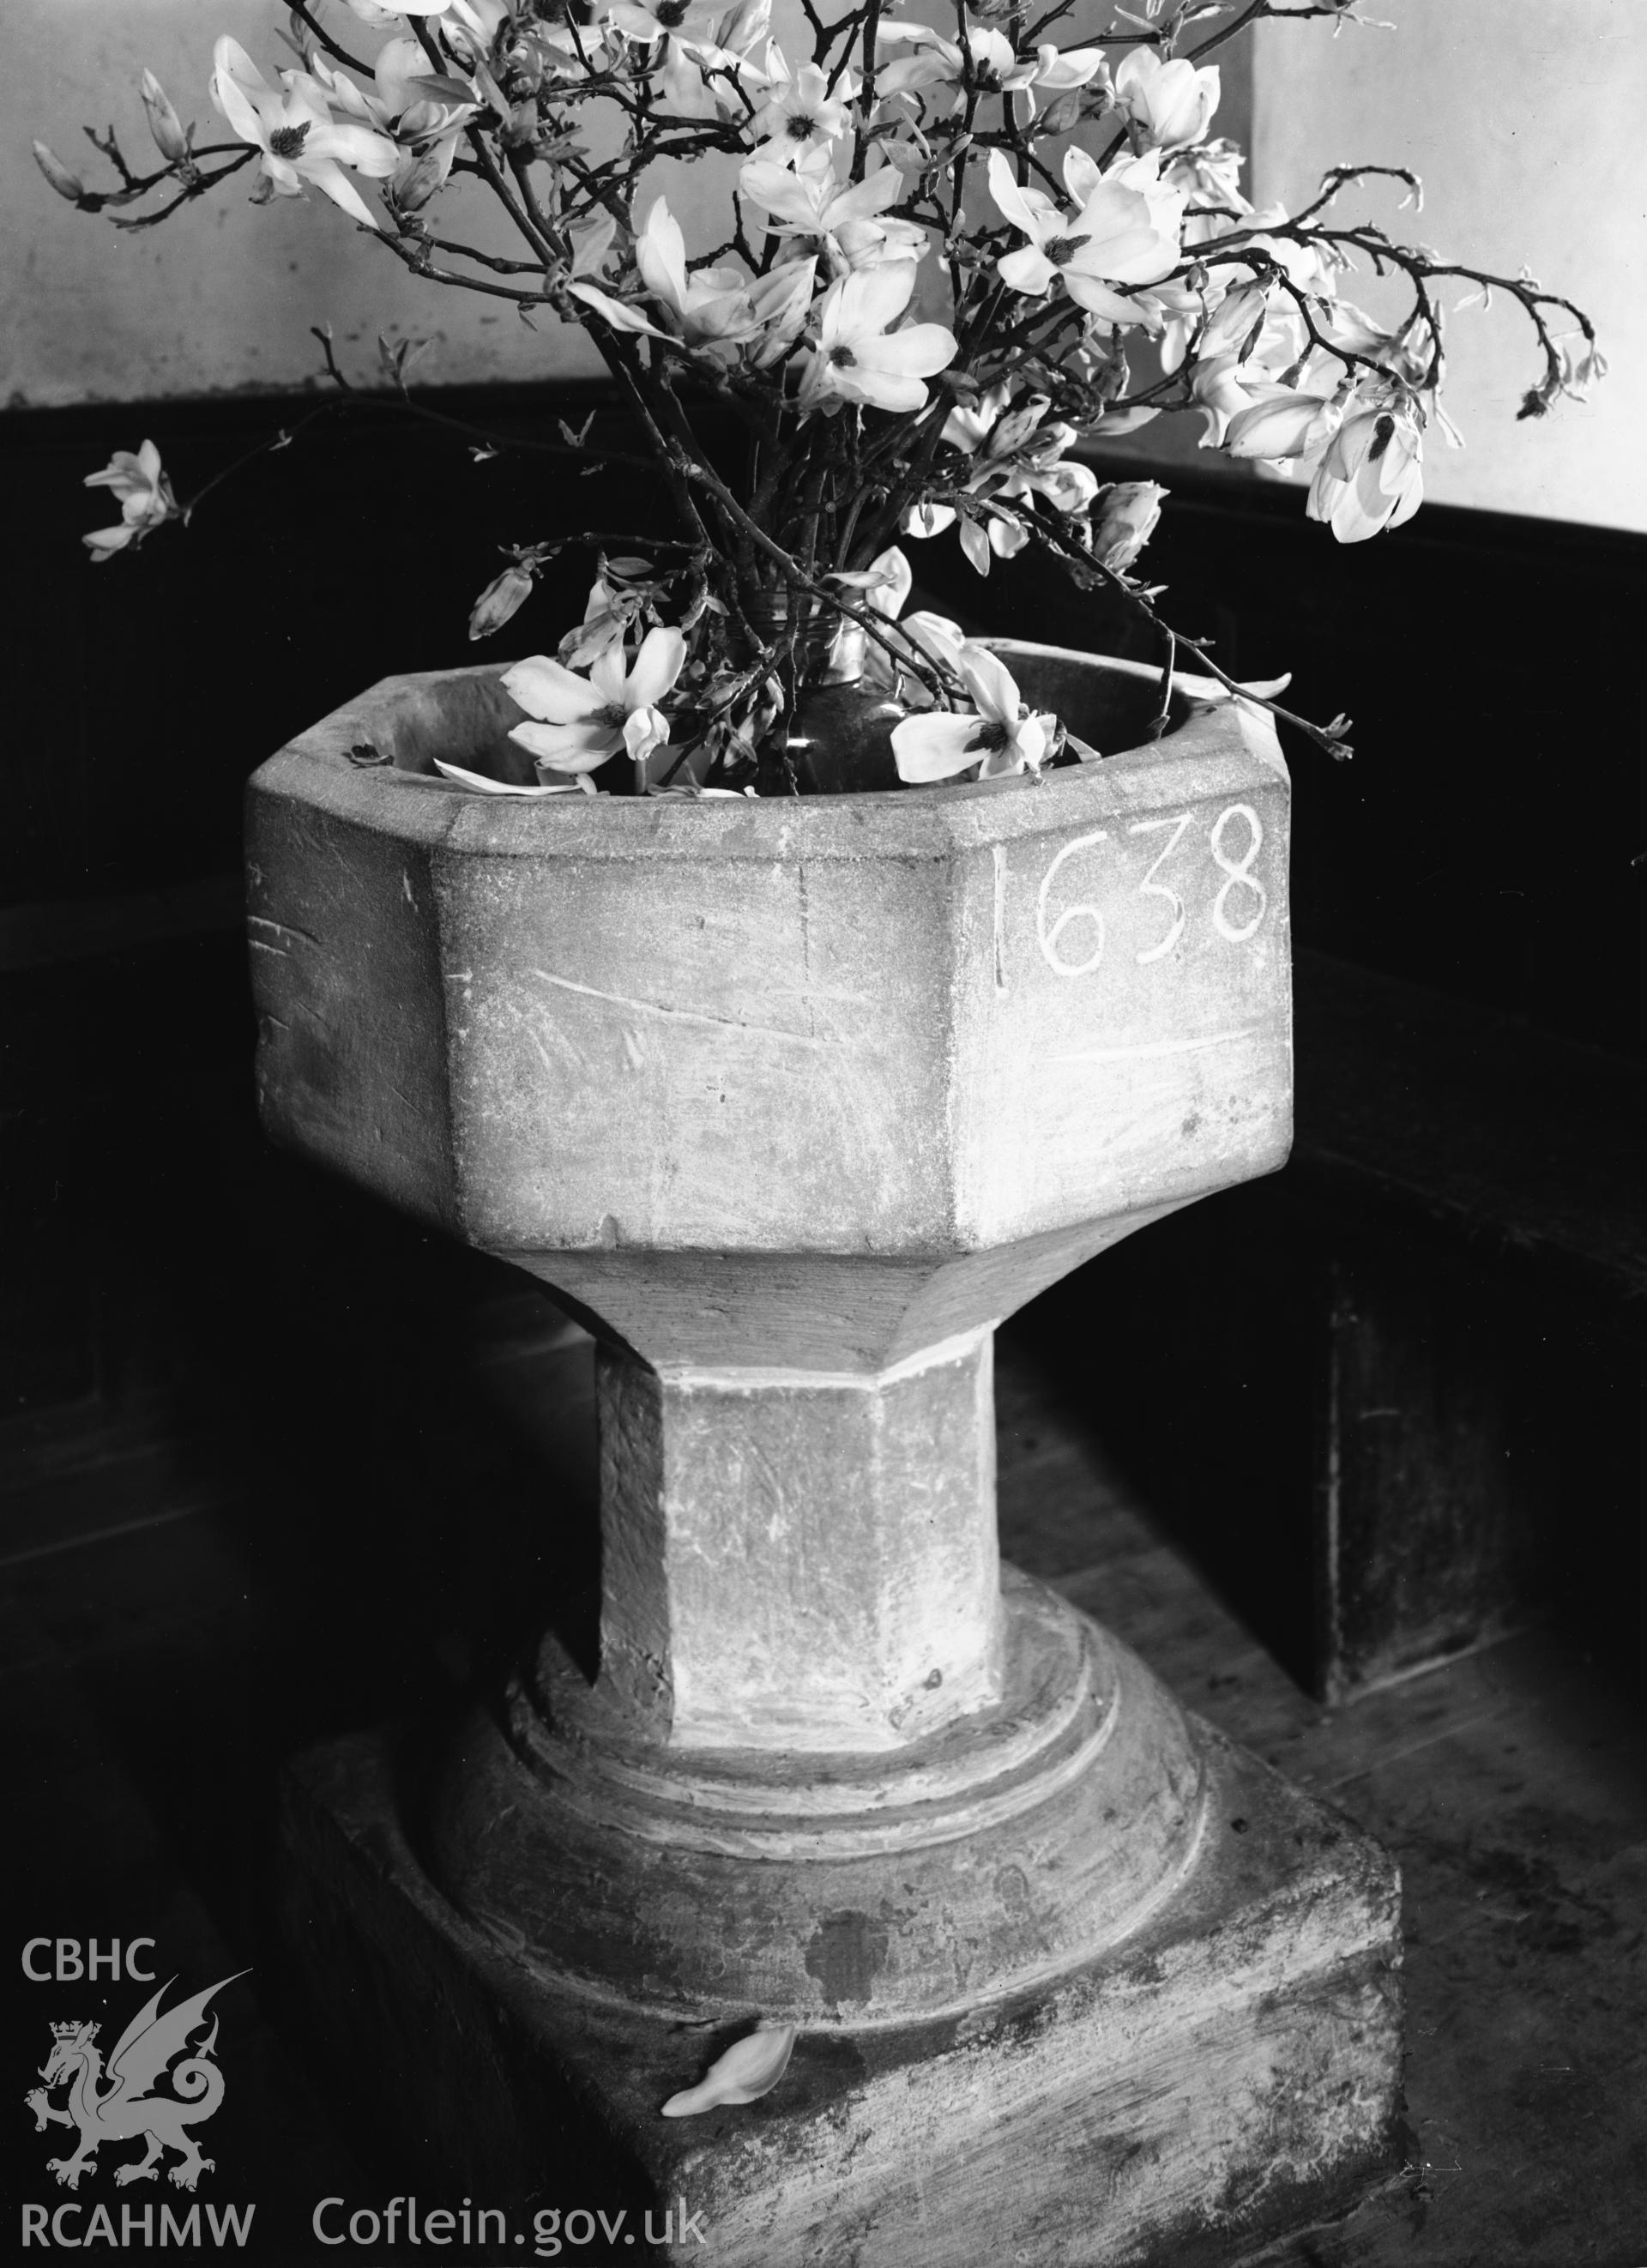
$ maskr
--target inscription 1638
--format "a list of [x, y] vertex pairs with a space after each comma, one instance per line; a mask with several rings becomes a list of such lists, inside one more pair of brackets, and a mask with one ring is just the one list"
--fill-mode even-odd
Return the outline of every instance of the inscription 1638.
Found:
[[[1174, 952], [1191, 924], [1204, 921], [1227, 944], [1246, 945], [1258, 933], [1268, 909], [1270, 895], [1256, 868], [1266, 837], [1261, 820], [1250, 803], [1229, 804], [1207, 825], [1203, 810], [1145, 819], [1084, 833], [1062, 844], [1040, 877], [1034, 901], [1035, 938], [1047, 965], [1061, 978], [1087, 977], [1119, 949], [1142, 968]], [[996, 932], [997, 981], [1004, 984], [1007, 866], [1004, 850], [996, 848]], [[1128, 921], [1119, 945], [1113, 935], [1123, 909], [1140, 917]]]

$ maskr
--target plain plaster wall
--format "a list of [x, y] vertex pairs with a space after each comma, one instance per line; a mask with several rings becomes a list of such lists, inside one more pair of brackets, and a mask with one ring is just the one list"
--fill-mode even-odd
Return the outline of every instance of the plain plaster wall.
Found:
[[[1399, 188], [1346, 192], [1338, 207], [1347, 219], [1374, 217], [1396, 238], [1422, 242], [1500, 274], [1515, 275], [1525, 262], [1542, 284], [1577, 301], [1596, 321], [1613, 372], [1586, 408], [1566, 402], [1544, 421], [1514, 422], [1519, 398], [1542, 366], [1525, 318], [1502, 297], [1490, 312], [1466, 311], [1449, 326], [1451, 364], [1445, 401], [1468, 446], [1456, 452], [1437, 440], [1426, 448], [1426, 494], [1438, 501], [1647, 530], [1647, 8], [1643, 0], [1364, 0], [1364, 12], [1398, 28], [1269, 22], [1256, 35], [1252, 187], [1258, 198], [1300, 202], [1329, 164], [1373, 160], [1409, 165], [1426, 183], [1423, 213], [1398, 212]], [[1364, 276], [1342, 287], [1367, 307], [1393, 306]], [[1452, 284], [1443, 304], [1454, 306], [1469, 287]]]
[[[598, 374], [604, 366], [583, 331], [540, 313], [530, 330], [508, 305], [418, 281], [323, 197], [250, 205], [251, 168], [152, 231], [129, 234], [76, 210], [50, 191], [34, 166], [30, 142], [40, 136], [93, 188], [114, 186], [112, 170], [82, 138], [81, 126], [115, 123], [129, 161], [142, 171], [157, 163], [136, 87], [143, 68], [153, 69], [202, 144], [232, 138], [205, 94], [216, 38], [234, 35], [269, 76], [293, 59], [276, 36], [286, 18], [277, 0], [6, 0], [6, 72], [0, 78], [0, 404], [38, 407], [295, 387], [315, 373], [320, 356], [309, 326], [330, 320], [345, 367], [372, 379], [379, 331], [430, 339], [418, 374], [427, 383], [460, 383]], [[466, 182], [441, 201], [439, 230], [505, 254], [518, 249], [482, 188]], [[713, 176], [705, 166], [671, 169], [670, 200], [687, 226]], [[369, 59], [383, 41], [341, 6], [327, 12], [343, 43]]]

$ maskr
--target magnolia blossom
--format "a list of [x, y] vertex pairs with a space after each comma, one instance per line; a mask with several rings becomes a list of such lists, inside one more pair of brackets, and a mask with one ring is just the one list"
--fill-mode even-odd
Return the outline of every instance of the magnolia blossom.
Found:
[[673, 34], [687, 40], [711, 40], [724, 10], [718, 0], [613, 0], [604, 12], [608, 21], [631, 39], [649, 43]]
[[[1281, 395], [1306, 394], [1320, 403], [1331, 398], [1342, 377], [1342, 365], [1334, 358], [1315, 354], [1302, 313], [1293, 299], [1269, 284], [1245, 282], [1227, 292], [1205, 325], [1190, 372], [1190, 392], [1207, 418], [1202, 447], [1222, 446], [1236, 419], [1254, 407], [1274, 404]], [[1268, 430], [1280, 432], [1278, 420]], [[1243, 430], [1249, 434], [1261, 421]]]
[[1092, 551], [1100, 564], [1113, 573], [1121, 573], [1134, 563], [1159, 522], [1161, 500], [1170, 492], [1158, 483], [1146, 481], [1114, 483], [1103, 491], [1102, 510], [1094, 515], [1092, 524]]
[[[685, 342], [692, 345], [734, 345], [758, 335], [762, 326], [748, 282], [739, 270], [715, 268], [688, 270], [683, 232], [661, 196], [650, 208], [636, 241], [636, 261], [643, 282]], [[760, 282], [770, 285], [777, 276], [779, 295], [792, 302], [798, 283], [805, 286], [798, 310], [788, 308], [798, 331], [810, 298], [812, 263], [803, 261], [804, 277], [780, 270]]]
[[442, 14], [450, 4], [450, 0], [395, 0], [393, 5], [384, 4], [384, 0], [346, 0], [353, 14], [372, 29], [391, 28], [405, 17], [428, 17]]
[[159, 454], [153, 442], [145, 440], [136, 454], [118, 450], [107, 468], [85, 478], [84, 486], [109, 488], [121, 503], [121, 523], [87, 534], [82, 539], [97, 563], [107, 560], [170, 519], [179, 515], [170, 483], [162, 468]]
[[1306, 505], [1308, 517], [1327, 523], [1340, 542], [1361, 541], [1387, 527], [1399, 526], [1414, 515], [1423, 497], [1422, 433], [1416, 415], [1408, 408], [1366, 409], [1347, 418], [1325, 451], [1314, 476]]
[[[482, 106], [473, 99], [474, 89], [460, 79], [430, 72], [427, 56], [417, 40], [399, 37], [386, 43], [374, 61], [373, 76], [377, 100], [384, 123], [396, 122], [401, 139], [427, 141], [460, 127], [479, 114]], [[344, 94], [349, 84], [342, 71], [327, 72], [315, 71], [333, 90], [335, 107], [351, 108]]]
[[1225, 453], [1233, 457], [1276, 461], [1303, 456], [1321, 445], [1337, 427], [1341, 409], [1335, 395], [1268, 385], [1249, 389], [1250, 405], [1231, 416], [1222, 446]]
[[534, 585], [532, 573], [518, 562], [501, 572], [482, 593], [471, 610], [467, 629], [468, 639], [474, 641], [493, 635], [508, 622], [531, 595]]
[[803, 153], [791, 166], [769, 158], [752, 158], [742, 168], [739, 184], [746, 198], [772, 216], [777, 232], [818, 239], [836, 274], [891, 259], [920, 259], [927, 249], [927, 232], [916, 224], [886, 217], [886, 209], [903, 196], [904, 177], [889, 165], [855, 183], [838, 180], [827, 144]]
[[43, 140], [35, 139], [33, 144], [33, 151], [37, 164], [45, 178], [58, 195], [77, 204], [87, 194], [83, 178], [64, 164]]
[[740, 125], [746, 120], [750, 104], [768, 85], [766, 75], [745, 56], [699, 40], [670, 36], [665, 40], [651, 74], [660, 109], [673, 117]]
[[562, 639], [555, 659], [570, 670], [586, 669], [595, 659], [625, 639], [648, 600], [647, 585], [653, 572], [651, 563], [642, 558], [603, 559], [600, 572], [589, 593], [583, 622]]
[[772, 87], [770, 97], [751, 121], [750, 131], [761, 138], [763, 145], [758, 155], [792, 165], [808, 147], [840, 137], [849, 123], [848, 106], [857, 91], [852, 73], [845, 73], [832, 94], [826, 76], [819, 65], [808, 63], [791, 77], [780, 49], [774, 46], [768, 49], [768, 70]]
[[373, 178], [386, 179], [395, 173], [401, 157], [393, 140], [357, 122], [338, 122], [333, 118], [322, 84], [304, 72], [282, 73], [282, 90], [272, 89], [241, 47], [226, 36], [217, 42], [210, 92], [213, 104], [239, 139], [262, 151], [260, 171], [274, 195], [301, 196], [310, 183], [364, 225], [376, 228], [376, 220], [342, 170], [346, 166]]
[[1056, 739], [1058, 721], [1049, 714], [1031, 712], [1021, 699], [1017, 683], [998, 656], [986, 648], [968, 643], [944, 653], [944, 658], [963, 680], [975, 704], [976, 713], [933, 711], [905, 718], [892, 731], [892, 746], [899, 777], [908, 784], [938, 781], [978, 764], [980, 778], [1038, 770]]
[[[940, 438], [974, 459], [965, 487], [982, 504], [1002, 505], [1014, 498], [1040, 496], [1066, 515], [1085, 511], [1099, 484], [1087, 467], [1062, 461], [1063, 452], [1076, 438], [1075, 428], [1062, 422], [1042, 426], [1048, 397], [1038, 394], [1005, 415], [1011, 387], [1004, 385], [950, 413]], [[1032, 540], [1029, 526], [1011, 512], [996, 508], [962, 517], [959, 536], [963, 554], [979, 574], [989, 573], [992, 558], [1014, 556]], [[906, 534], [932, 537], [956, 522], [957, 509], [945, 504], [925, 502], [914, 505], [903, 522]]]
[[1243, 357], [1256, 346], [1276, 295], [1273, 284], [1249, 280], [1226, 291], [1207, 320], [1196, 343], [1199, 356], [1210, 359], [1232, 352]]
[[1041, 46], [1027, 57], [1019, 55], [1003, 33], [990, 28], [973, 28], [967, 34], [974, 86], [986, 92], [1006, 94], [1023, 92], [1030, 96], [1033, 109], [1034, 91], [1057, 92], [1085, 86], [1099, 73], [1106, 63], [1101, 48], [1061, 50], [1051, 42]]
[[[862, 607], [883, 618], [892, 624], [908, 600], [913, 579], [909, 563], [901, 550], [893, 546], [878, 556], [865, 571], [833, 571], [825, 578], [842, 587]], [[871, 659], [871, 642], [861, 622], [842, 615], [834, 633], [826, 682], [850, 682], [863, 677], [890, 690], [891, 662], [884, 646], [873, 641], [873, 662]]]
[[145, 69], [140, 79], [140, 93], [153, 139], [162, 156], [173, 165], [188, 160], [190, 154], [189, 136], [163, 87], [152, 71]]
[[888, 328], [905, 311], [915, 288], [918, 270], [914, 261], [893, 261], [851, 273], [832, 284], [819, 310], [820, 342], [801, 385], [799, 401], [808, 408], [835, 400], [859, 402], [890, 410], [908, 411], [923, 409], [929, 397], [924, 379], [947, 366], [958, 350], [955, 337], [946, 327], [928, 321], [893, 333]]
[[1112, 286], [1153, 284], [1165, 277], [1178, 261], [1183, 195], [1160, 187], [1158, 154], [1121, 162], [1101, 176], [1087, 154], [1073, 149], [1065, 155], [1064, 179], [1078, 210], [1068, 217], [1042, 193], [1020, 188], [1004, 151], [991, 150], [988, 176], [992, 197], [1004, 217], [1031, 240], [1026, 247], [1000, 257], [996, 265], [1003, 282], [1017, 291], [1042, 296], [1058, 277], [1079, 306], [1116, 325], [1135, 325], [1143, 319], [1140, 306]]
[[1003, 32], [978, 26], [967, 30], [967, 70], [958, 43], [929, 25], [883, 20], [878, 27], [878, 46], [904, 46], [914, 52], [884, 64], [878, 75], [878, 89], [883, 96], [915, 92], [935, 84], [952, 86], [956, 107], [966, 101], [967, 77], [976, 92], [999, 96], [1026, 95], [1033, 114], [1036, 92], [1056, 94], [1080, 89], [1107, 72], [1101, 48], [1059, 49], [1055, 43], [1043, 43], [1028, 55], [1020, 55]]
[[653, 628], [642, 642], [632, 668], [625, 672], [623, 648], [615, 645], [596, 658], [585, 679], [544, 656], [531, 657], [504, 674], [503, 687], [533, 720], [511, 728], [509, 737], [528, 751], [541, 767], [574, 775], [593, 793], [588, 776], [621, 749], [626, 749], [643, 777], [650, 755], [668, 743], [669, 722], [656, 705], [675, 683], [686, 659], [686, 640], [679, 629]]
[[1141, 47], [1133, 49], [1114, 72], [1114, 97], [1150, 147], [1168, 151], [1202, 141], [1220, 97], [1220, 75], [1217, 65], [1199, 68], [1184, 57], [1164, 63], [1152, 48]]
[[[746, 352], [757, 368], [768, 367], [783, 355], [801, 333], [811, 303], [816, 263], [810, 258], [788, 261], [754, 279], [733, 269], [687, 269], [683, 233], [661, 197], [650, 209], [636, 243], [636, 260], [643, 283], [671, 327], [662, 329], [636, 308], [577, 276], [577, 264], [589, 265], [585, 247], [566, 287], [569, 294], [593, 308], [616, 328], [681, 342], [725, 363]], [[593, 264], [597, 267], [611, 239], [604, 237], [594, 241]]]

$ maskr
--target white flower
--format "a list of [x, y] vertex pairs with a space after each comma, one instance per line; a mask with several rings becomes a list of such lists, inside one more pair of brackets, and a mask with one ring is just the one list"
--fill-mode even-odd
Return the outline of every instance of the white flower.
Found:
[[512, 666], [501, 679], [504, 688], [533, 721], [512, 727], [508, 736], [528, 751], [542, 768], [581, 776], [593, 792], [585, 777], [621, 749], [626, 749], [643, 777], [648, 757], [668, 742], [669, 723], [656, 705], [675, 683], [686, 659], [686, 639], [678, 629], [653, 628], [642, 643], [632, 668], [626, 673], [622, 647], [614, 646], [596, 658], [585, 680], [548, 657], [535, 656]]
[[[786, 262], [752, 280], [732, 269], [687, 269], [683, 232], [661, 196], [651, 206], [636, 244], [636, 261], [645, 285], [686, 344], [727, 357], [741, 347], [756, 345], [756, 365], [764, 366], [777, 358], [800, 331], [810, 306], [816, 264], [811, 258]], [[569, 287], [610, 315], [611, 304], [586, 286]]]
[[657, 110], [674, 118], [741, 125], [749, 114], [750, 102], [767, 84], [765, 75], [746, 57], [697, 39], [665, 38], [651, 73], [655, 88]]
[[305, 72], [283, 72], [283, 91], [272, 89], [241, 47], [226, 36], [217, 42], [210, 92], [213, 103], [239, 138], [263, 151], [260, 171], [276, 195], [301, 196], [306, 181], [364, 225], [375, 229], [377, 221], [342, 169], [347, 168], [383, 180], [394, 173], [401, 157], [392, 139], [359, 123], [339, 123], [331, 115], [324, 86]]
[[724, 11], [717, 0], [614, 0], [606, 12], [608, 20], [632, 40], [649, 43], [671, 35], [687, 40], [710, 39]]
[[927, 248], [927, 232], [915, 223], [886, 217], [886, 209], [903, 195], [904, 178], [893, 166], [884, 166], [856, 184], [837, 180], [829, 148], [822, 144], [802, 154], [791, 166], [767, 158], [752, 158], [742, 168], [739, 183], [744, 195], [778, 222], [777, 232], [818, 239], [836, 274], [893, 259], [919, 259]]
[[708, 269], [688, 272], [683, 232], [661, 195], [651, 205], [636, 241], [636, 262], [646, 288], [673, 320], [673, 326], [688, 343], [699, 344], [747, 332], [752, 318], [743, 276], [738, 271]]
[[151, 71], [144, 69], [140, 82], [140, 92], [153, 138], [162, 156], [174, 165], [189, 158], [189, 136], [159, 81]]
[[917, 269], [915, 261], [894, 261], [849, 274], [831, 284], [820, 307], [820, 343], [800, 387], [800, 403], [810, 408], [830, 397], [898, 411], [919, 410], [929, 399], [924, 379], [947, 366], [958, 350], [955, 337], [946, 327], [929, 321], [893, 333], [887, 328], [906, 309], [915, 285]]
[[[971, 406], [959, 405], [945, 422], [941, 438], [974, 459], [966, 483], [967, 493], [995, 504], [1017, 497], [1043, 496], [1059, 512], [1070, 514], [1085, 511], [1098, 491], [1098, 478], [1087, 467], [1060, 461], [1076, 435], [1074, 427], [1061, 422], [1040, 426], [1049, 400], [1044, 395], [1034, 395], [1005, 416], [1011, 384], [991, 389]], [[978, 573], [988, 574], [993, 557], [1013, 557], [1032, 540], [1029, 526], [1011, 512], [988, 511], [962, 518], [959, 537], [964, 555]], [[934, 536], [955, 522], [957, 509], [945, 504], [923, 502], [911, 508], [903, 523], [904, 533], [921, 537]]]
[[1004, 217], [1031, 240], [1029, 246], [999, 258], [996, 271], [1011, 289], [1042, 296], [1059, 276], [1077, 305], [1116, 325], [1134, 325], [1145, 320], [1147, 311], [1111, 287], [1115, 284], [1151, 284], [1164, 278], [1178, 261], [1184, 195], [1160, 188], [1157, 153], [1121, 163], [1101, 176], [1086, 153], [1073, 150], [1065, 158], [1065, 180], [1079, 209], [1068, 217], [1042, 193], [1020, 188], [1004, 151], [991, 150], [988, 176], [991, 195]]
[[1412, 518], [1423, 498], [1422, 434], [1415, 414], [1405, 408], [1364, 410], [1347, 418], [1327, 448], [1314, 476], [1306, 505], [1307, 516], [1327, 523], [1340, 542], [1359, 541]]
[[1092, 552], [1102, 565], [1113, 572], [1121, 572], [1133, 564], [1159, 522], [1161, 500], [1170, 492], [1158, 483], [1149, 481], [1113, 483], [1104, 493], [1102, 510], [1092, 521]]
[[848, 105], [857, 90], [852, 73], [845, 72], [832, 95], [823, 70], [810, 63], [791, 77], [780, 50], [774, 45], [768, 51], [768, 71], [773, 89], [770, 98], [751, 121], [749, 131], [762, 139], [763, 146], [757, 155], [792, 165], [809, 146], [835, 139], [844, 132], [849, 122]]
[[1151, 147], [1167, 151], [1199, 142], [1204, 136], [1220, 95], [1220, 74], [1217, 66], [1197, 67], [1185, 57], [1165, 63], [1151, 48], [1140, 47], [1133, 49], [1114, 72], [1114, 88], [1116, 99]]
[[499, 574], [482, 593], [471, 610], [467, 634], [472, 642], [492, 635], [506, 624], [532, 594], [534, 581], [531, 573], [518, 562]]
[[[1094, 48], [1062, 51], [1053, 43], [1041, 44], [1030, 55], [1021, 55], [1001, 31], [977, 26], [967, 33], [973, 85], [978, 92], [989, 95], [1027, 94], [1033, 113], [1036, 91], [1056, 93], [1082, 88], [1105, 70], [1103, 50]], [[881, 96], [915, 92], [935, 84], [951, 85], [957, 107], [967, 98], [960, 47], [943, 33], [924, 24], [881, 21], [877, 45], [909, 47], [916, 52], [886, 63], [878, 72], [877, 89]]]
[[892, 732], [892, 745], [899, 777], [907, 783], [920, 784], [948, 777], [977, 764], [981, 778], [1039, 770], [1057, 734], [1056, 718], [1026, 710], [1016, 682], [997, 655], [969, 642], [952, 649], [946, 639], [937, 638], [930, 649], [962, 678], [975, 704], [976, 713], [934, 711], [904, 719]]
[[1052, 43], [1041, 46], [1029, 57], [1019, 56], [1004, 33], [991, 28], [972, 28], [967, 33], [974, 85], [985, 93], [1028, 93], [1033, 106], [1035, 89], [1055, 92], [1085, 86], [1102, 69], [1105, 59], [1100, 48], [1074, 49], [1062, 53]]
[[120, 524], [87, 534], [82, 539], [92, 554], [94, 564], [102, 563], [170, 519], [180, 515], [156, 446], [146, 439], [136, 454], [118, 450], [103, 470], [85, 477], [84, 485], [109, 488], [121, 501], [122, 516]]
[[43, 141], [35, 138], [32, 145], [36, 162], [48, 182], [60, 196], [70, 202], [77, 202], [87, 195], [83, 179], [64, 164]]
[[1277, 461], [1305, 455], [1328, 438], [1338, 423], [1340, 409], [1334, 397], [1274, 384], [1248, 387], [1249, 405], [1231, 416], [1222, 446], [1226, 453], [1238, 458]]
[[383, 4], [383, 0], [346, 0], [352, 12], [371, 28], [380, 29], [392, 26], [407, 16], [433, 16], [444, 13], [451, 0], [394, 0], [393, 5]]

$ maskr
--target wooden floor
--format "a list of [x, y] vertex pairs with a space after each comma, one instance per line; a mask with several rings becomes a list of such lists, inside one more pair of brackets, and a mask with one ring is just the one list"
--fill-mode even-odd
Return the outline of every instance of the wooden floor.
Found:
[[[0, 1514], [11, 1554], [0, 1572], [0, 1731], [9, 1767], [10, 1863], [26, 1936], [156, 1938], [158, 1970], [197, 1984], [251, 1968], [221, 1999], [225, 2103], [212, 2124], [216, 2197], [258, 2205], [249, 2257], [294, 2264], [337, 2258], [309, 2233], [313, 2204], [328, 2195], [370, 2205], [415, 2185], [441, 2203], [438, 2164], [375, 2154], [357, 2111], [372, 2074], [353, 2072], [341, 2091], [292, 2048], [268, 1892], [278, 1759], [327, 1732], [444, 1703], [588, 1572], [593, 1426], [587, 1344], [574, 1335], [545, 1353], [541, 1334], [498, 1350], [408, 1430], [360, 1409], [353, 1445], [306, 1437], [301, 1407], [288, 1410], [280, 1440], [237, 1474], [163, 1459], [132, 1465], [123, 1500], [101, 1476], [56, 1475]], [[1303, 2234], [1262, 2257], [1280, 2268], [1647, 2268], [1647, 1773], [1629, 1667], [1592, 1657], [1576, 1636], [1538, 1632], [1329, 1714], [1312, 1704], [1233, 1617], [1107, 1464], [1092, 1418], [1037, 1341], [1034, 1317], [1002, 1335], [999, 1392], [1003, 1548], [1112, 1625], [1199, 1712], [1379, 1835], [1400, 1857], [1406, 1883], [1410, 2154], [1401, 2176], [1347, 2221]], [[134, 1985], [28, 1984], [12, 1961], [7, 2034], [18, 2097], [48, 2051], [48, 2022], [92, 2014], [118, 2030], [143, 1996]], [[6, 2228], [23, 2201], [62, 2202], [43, 2163], [55, 2151], [17, 2105]], [[428, 2262], [427, 2251], [376, 2246], [365, 2258]], [[528, 2245], [445, 2258], [529, 2259]], [[127, 2203], [105, 2177], [82, 2194]]]

